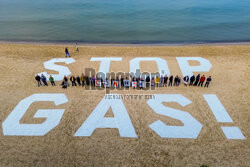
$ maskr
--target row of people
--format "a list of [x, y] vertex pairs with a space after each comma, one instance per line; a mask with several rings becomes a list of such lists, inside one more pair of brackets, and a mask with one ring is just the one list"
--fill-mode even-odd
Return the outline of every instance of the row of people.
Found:
[[196, 77], [194, 75], [189, 78], [189, 76], [186, 76], [183, 78], [184, 84], [185, 85], [187, 86], [189, 83], [189, 86], [199, 86], [203, 87], [203, 83], [206, 81], [205, 85], [204, 86], [204, 87], [208, 87], [210, 83], [212, 80], [211, 76], [209, 76], [206, 80], [206, 78], [203, 74], [202, 77], [199, 73]]
[[[44, 86], [48, 86], [47, 79], [42, 73], [40, 77], [38, 74], [36, 74], [35, 79], [37, 81], [38, 85], [38, 87], [42, 86], [42, 81], [44, 85]], [[54, 80], [54, 79], [50, 74], [49, 80], [52, 86], [56, 86]]]
[[[116, 79], [111, 78], [110, 82], [107, 78], [104, 80], [101, 78], [96, 77], [92, 76], [93, 77], [87, 77], [89, 76], [83, 74], [80, 76], [76, 76], [76, 77], [72, 75], [69, 79], [65, 75], [62, 84], [63, 88], [68, 88], [66, 87], [70, 86], [69, 81], [70, 80], [72, 86], [103, 86], [108, 87], [112, 86], [119, 87], [127, 87], [132, 86], [132, 83], [137, 83], [137, 85], [141, 86], [145, 83], [144, 87], [145, 86], [147, 87], [151, 86], [149, 85], [158, 87], [159, 86], [163, 87], [170, 86], [179, 86], [181, 82], [181, 78], [177, 75], [174, 77], [171, 75], [169, 78], [168, 76], [162, 77], [164, 76], [158, 77], [158, 76], [150, 78], [148, 75], [145, 80], [142, 78], [138, 77], [129, 77], [124, 78], [122, 77], [120, 78], [116, 77]], [[189, 78], [189, 76], [185, 76], [183, 79], [183, 82], [185, 86], [199, 86], [203, 87], [204, 82], [206, 81], [204, 87], [208, 87], [210, 82], [212, 81], [211, 76], [210, 76], [206, 79], [203, 74], [201, 77], [199, 73], [196, 77], [194, 75]], [[36, 79], [38, 83], [38, 87], [42, 85], [41, 81], [43, 82], [45, 86], [48, 86], [47, 79], [42, 73], [41, 77], [37, 74], [35, 78]], [[49, 80], [52, 86], [55, 86], [54, 78], [50, 75]], [[113, 85], [115, 83], [118, 85]]]

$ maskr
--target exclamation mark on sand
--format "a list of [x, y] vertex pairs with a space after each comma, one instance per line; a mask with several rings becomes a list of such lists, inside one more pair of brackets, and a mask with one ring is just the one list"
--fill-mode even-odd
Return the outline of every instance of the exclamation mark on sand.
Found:
[[[225, 123], [233, 123], [233, 121], [222, 104], [221, 103], [217, 96], [214, 94], [204, 94], [203, 96], [206, 101], [207, 102], [215, 117], [218, 122]], [[221, 126], [221, 128], [223, 132], [227, 138], [228, 139], [245, 139], [245, 138], [238, 126], [233, 126], [229, 127]]]

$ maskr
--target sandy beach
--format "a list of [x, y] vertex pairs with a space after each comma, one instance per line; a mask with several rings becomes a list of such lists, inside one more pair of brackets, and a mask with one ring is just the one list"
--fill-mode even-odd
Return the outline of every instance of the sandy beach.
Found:
[[[0, 125], [1, 129], [3, 122], [21, 100], [35, 93], [64, 93], [70, 102], [57, 107], [51, 102], [39, 102], [32, 104], [19, 123], [42, 123], [46, 119], [33, 119], [37, 109], [60, 108], [65, 108], [65, 112], [59, 125], [44, 136], [31, 137], [25, 136], [4, 136], [2, 130], [0, 132], [0, 166], [61, 166], [182, 166], [198, 166], [205, 164], [211, 166], [230, 167], [240, 166], [245, 167], [250, 165], [250, 121], [249, 96], [250, 92], [248, 80], [250, 79], [249, 73], [250, 69], [250, 45], [188, 46], [95, 46], [79, 45], [79, 52], [75, 51], [75, 45], [67, 45], [75, 64], [57, 63], [68, 67], [74, 76], [85, 72], [85, 68], [95, 68], [97, 72], [101, 62], [90, 62], [91, 57], [122, 57], [122, 62], [111, 62], [110, 71], [117, 72], [121, 71], [129, 72], [129, 61], [135, 57], [159, 57], [165, 59], [172, 75], [183, 76], [175, 57], [202, 57], [211, 61], [212, 67], [210, 71], [202, 73], [207, 76], [211, 75], [213, 80], [208, 88], [178, 86], [180, 87], [161, 87], [149, 92], [135, 90], [125, 91], [114, 91], [110, 93], [125, 94], [181, 94], [193, 102], [189, 105], [183, 107], [175, 103], [168, 103], [167, 106], [188, 112], [204, 126], [197, 139], [164, 139], [157, 135], [149, 126], [153, 122], [160, 120], [169, 125], [183, 125], [180, 121], [156, 114], [147, 104], [147, 99], [135, 100], [124, 99], [123, 101], [138, 137], [137, 139], [120, 137], [117, 129], [96, 129], [90, 137], [74, 137], [75, 133], [96, 107], [104, 96], [106, 91], [88, 91], [81, 87], [70, 87], [66, 90], [62, 89], [56, 81], [57, 86], [38, 87], [34, 78], [35, 74], [45, 71], [49, 73], [55, 73], [45, 69], [43, 63], [53, 58], [65, 58], [64, 51], [65, 45], [22, 44], [0, 43], [0, 50], [0, 105]], [[218, 123], [203, 97], [203, 94], [216, 94], [219, 99], [232, 119], [233, 123]], [[220, 126], [238, 126], [246, 140], [228, 140], [222, 131]], [[157, 72], [157, 67], [155, 62], [141, 62], [141, 71]], [[106, 116], [112, 116], [111, 109]], [[190, 65], [197, 65], [196, 62], [190, 62]]]

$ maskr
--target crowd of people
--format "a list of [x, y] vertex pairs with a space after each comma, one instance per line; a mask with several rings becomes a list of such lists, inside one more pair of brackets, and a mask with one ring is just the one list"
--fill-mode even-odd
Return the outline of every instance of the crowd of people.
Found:
[[[167, 75], [163, 77], [164, 76], [158, 77], [160, 76], [151, 77], [151, 78], [148, 76], [144, 79], [140, 77], [131, 77], [133, 76], [122, 78], [124, 77], [118, 77], [109, 79], [107, 78], [105, 79], [93, 76], [88, 76], [83, 74], [80, 76], [75, 76], [71, 75], [69, 79], [65, 75], [64, 78], [61, 84], [62, 88], [66, 88], [70, 86], [69, 81], [71, 82], [71, 86], [91, 86], [112, 87], [138, 87], [140, 88], [153, 86], [160, 87], [175, 86], [179, 86], [181, 82], [181, 78], [177, 75], [175, 77], [172, 75], [168, 77]], [[204, 81], [205, 83], [204, 87], [208, 87], [212, 79], [210, 75], [207, 79], [204, 75], [199, 74], [195, 77], [194, 75], [190, 77], [186, 75], [183, 79], [183, 84], [186, 86], [199, 86], [203, 87]], [[42, 82], [44, 86], [48, 86], [47, 79], [42, 73], [40, 77], [38, 74], [35, 77], [36, 82], [37, 80], [38, 87], [42, 86]], [[56, 86], [55, 83], [54, 78], [50, 75], [48, 79], [52, 86]], [[71, 57], [68, 48], [65, 48], [65, 57]], [[79, 52], [78, 44], [76, 43], [75, 48], [76, 46], [76, 52]]]
[[[109, 80], [108, 78], [104, 79], [97, 77], [94, 76], [90, 77], [86, 75], [82, 74], [81, 76], [75, 76], [71, 75], [70, 77], [64, 76], [64, 78], [61, 84], [62, 88], [66, 88], [69, 86], [71, 81], [71, 86], [91, 86], [112, 87], [140, 87], [140, 88], [152, 86], [161, 87], [179, 86], [181, 82], [181, 78], [177, 75], [174, 77], [172, 74], [169, 78], [167, 75], [163, 77], [163, 76], [160, 77], [156, 76], [151, 78], [148, 76], [144, 79], [140, 77], [135, 77], [129, 76], [131, 77], [120, 77], [112, 78]], [[211, 76], [207, 77], [207, 78], [203, 75], [198, 74], [197, 76], [185, 76], [183, 79], [183, 84], [186, 86], [193, 86], [208, 87], [210, 83], [212, 80]], [[37, 80], [38, 87], [42, 86], [42, 82], [44, 86], [48, 86], [47, 79], [42, 73], [40, 77], [38, 74], [35, 77], [36, 82]], [[55, 82], [53, 77], [50, 75], [48, 79], [52, 86], [55, 86]]]

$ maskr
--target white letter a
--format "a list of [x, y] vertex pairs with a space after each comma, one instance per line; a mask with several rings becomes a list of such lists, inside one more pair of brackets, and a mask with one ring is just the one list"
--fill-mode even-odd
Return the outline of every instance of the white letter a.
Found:
[[[133, 125], [130, 119], [126, 109], [121, 99], [113, 99], [115, 98], [109, 99], [108, 100], [106, 95], [87, 119], [77, 131], [74, 136], [91, 136], [95, 129], [98, 128], [117, 128], [119, 131], [121, 137], [126, 137], [137, 138]], [[114, 117], [104, 117], [110, 107], [111, 107], [114, 115]], [[113, 97], [117, 95], [113, 94], [114, 95], [107, 95]]]

